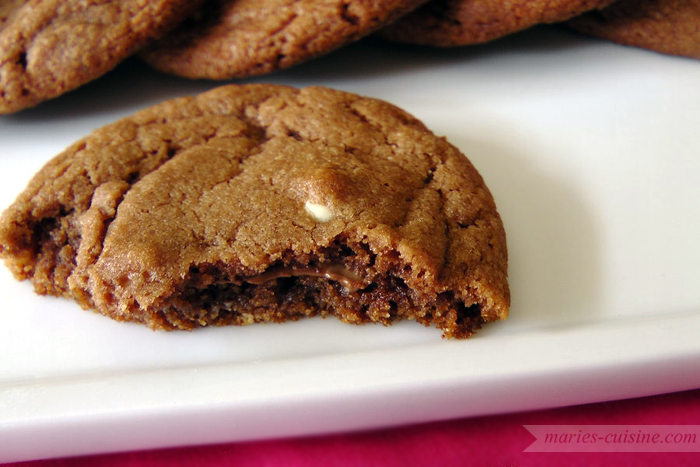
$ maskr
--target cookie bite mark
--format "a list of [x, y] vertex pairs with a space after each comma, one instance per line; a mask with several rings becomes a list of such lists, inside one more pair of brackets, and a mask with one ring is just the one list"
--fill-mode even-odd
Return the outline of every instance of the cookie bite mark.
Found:
[[465, 301], [449, 291], [437, 294], [428, 287], [421, 289], [412, 278], [412, 266], [404, 263], [397, 254], [378, 255], [365, 243], [355, 243], [345, 238], [339, 238], [330, 246], [307, 255], [289, 252], [280, 260], [259, 273], [248, 272], [231, 264], [200, 264], [191, 268], [187, 278], [176, 294], [159, 307], [159, 311], [147, 319], [152, 327], [167, 329], [191, 329], [206, 325], [250, 324], [258, 322], [279, 322], [313, 316], [334, 316], [350, 324], [379, 323], [387, 325], [398, 319], [408, 319], [441, 328], [447, 337], [464, 338], [470, 335], [483, 324], [478, 303], [465, 305]]

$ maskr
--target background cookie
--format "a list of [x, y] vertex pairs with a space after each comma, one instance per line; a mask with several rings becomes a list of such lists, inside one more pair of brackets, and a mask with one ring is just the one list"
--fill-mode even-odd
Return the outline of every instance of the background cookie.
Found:
[[14, 0], [0, 2], [0, 113], [14, 112], [67, 92], [105, 73], [148, 41], [163, 34], [192, 11], [198, 2], [185, 0], [103, 0], [99, 1], [77, 0]]
[[551, 23], [563, 21], [595, 8], [610, 4], [612, 0], [515, 0], [511, 1], [501, 0], [434, 0], [378, 32], [381, 37], [398, 42], [439, 46], [455, 46], [482, 43], [516, 32], [541, 23]]
[[222, 79], [260, 75], [291, 66], [327, 52], [370, 33], [410, 11], [426, 0], [380, 0], [374, 1], [308, 0], [212, 0], [204, 5], [199, 13], [175, 31], [144, 51], [142, 57], [157, 69], [190, 78]]
[[0, 219], [0, 254], [19, 279], [31, 278], [38, 292], [70, 297], [115, 319], [136, 321], [167, 329], [293, 319], [317, 314], [334, 315], [349, 323], [382, 322], [405, 318], [437, 326], [449, 337], [467, 337], [483, 322], [506, 318], [509, 304], [505, 234], [492, 198], [478, 173], [459, 151], [408, 114], [384, 102], [324, 88], [297, 89], [270, 85], [227, 86], [194, 97], [171, 100], [96, 131], [47, 164]]
[[700, 0], [620, 0], [603, 10], [583, 15], [568, 22], [569, 26], [581, 32], [613, 41], [622, 44], [653, 50], [663, 53], [700, 59]]

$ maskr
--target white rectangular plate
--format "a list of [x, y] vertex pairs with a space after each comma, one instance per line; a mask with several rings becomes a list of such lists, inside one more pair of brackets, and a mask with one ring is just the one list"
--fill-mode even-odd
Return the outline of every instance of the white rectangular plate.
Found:
[[[35, 296], [29, 284], [16, 282], [5, 268], [0, 268], [0, 461], [320, 433], [592, 402], [700, 387], [700, 62], [610, 44], [543, 27], [485, 46], [448, 50], [395, 46], [375, 41], [364, 42], [285, 72], [255, 80], [300, 86], [324, 85], [383, 99], [407, 109], [462, 150], [480, 170], [496, 199], [508, 236], [513, 303], [509, 321], [489, 325], [468, 341], [443, 341], [438, 331], [407, 322], [390, 327], [345, 325], [334, 320], [313, 319], [295, 323], [166, 333], [114, 321], [83, 310], [68, 300]], [[188, 81], [161, 75], [131, 61], [103, 78], [68, 95], [16, 115], [0, 117], [0, 206], [7, 207], [45, 161], [91, 130], [163, 99], [204, 91], [218, 83]]]

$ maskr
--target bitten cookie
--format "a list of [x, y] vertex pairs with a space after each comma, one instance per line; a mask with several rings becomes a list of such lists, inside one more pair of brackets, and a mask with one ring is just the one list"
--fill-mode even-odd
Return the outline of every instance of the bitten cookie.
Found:
[[620, 0], [600, 11], [583, 15], [568, 22], [569, 26], [581, 32], [622, 44], [652, 50], [663, 53], [700, 59], [700, 0]]
[[166, 32], [193, 11], [198, 1], [178, 0], [101, 0], [97, 1], [79, 0], [13, 0], [0, 2], [0, 114], [15, 112], [70, 91], [108, 71], [147, 42]]
[[422, 7], [379, 32], [380, 37], [397, 42], [448, 47], [484, 43], [530, 27], [542, 23], [553, 23], [563, 21], [595, 8], [600, 8], [611, 3], [612, 0], [433, 0]]
[[397, 319], [410, 319], [440, 328], [447, 337], [466, 338], [484, 322], [507, 318], [509, 298], [505, 234], [491, 194], [470, 162], [452, 145], [433, 134], [415, 118], [385, 102], [325, 88], [298, 89], [271, 85], [228, 85], [197, 96], [165, 102], [103, 128], [75, 144], [47, 164], [0, 219], [0, 254], [18, 279], [31, 279], [38, 293], [66, 296], [117, 320], [137, 321], [156, 329], [191, 329], [199, 326], [294, 320], [304, 316], [333, 315], [349, 323], [378, 322], [388, 324]]
[[426, 0], [381, 0], [371, 1], [315, 0], [211, 0], [193, 18], [143, 52], [142, 57], [150, 64], [159, 70], [190, 78], [224, 79], [245, 77], [264, 74], [288, 67], [331, 51], [368, 34], [409, 12]]

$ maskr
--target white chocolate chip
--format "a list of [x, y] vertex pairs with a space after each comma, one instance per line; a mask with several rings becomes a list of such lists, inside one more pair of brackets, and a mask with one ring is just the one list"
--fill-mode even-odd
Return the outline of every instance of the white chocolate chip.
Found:
[[327, 222], [333, 219], [333, 214], [331, 210], [325, 205], [308, 202], [306, 202], [305, 207], [306, 211], [310, 213], [317, 221], [322, 222]]

